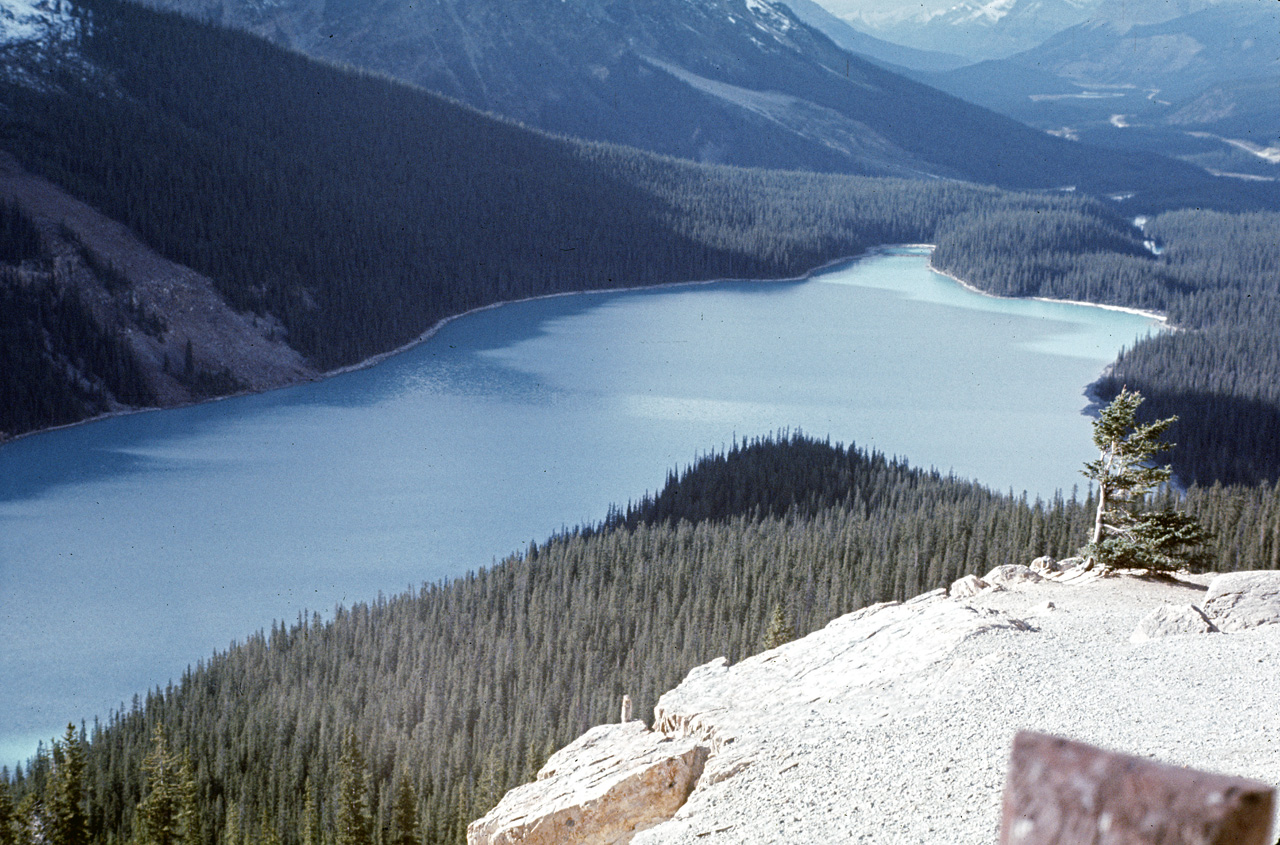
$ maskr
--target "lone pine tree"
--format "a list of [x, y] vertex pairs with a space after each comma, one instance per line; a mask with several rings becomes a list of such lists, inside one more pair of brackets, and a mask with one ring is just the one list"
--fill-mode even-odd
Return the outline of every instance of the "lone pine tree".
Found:
[[1081, 551], [1086, 568], [1141, 568], [1150, 570], [1203, 569], [1211, 562], [1205, 546], [1210, 537], [1194, 516], [1170, 509], [1144, 510], [1150, 491], [1171, 480], [1171, 467], [1153, 463], [1154, 458], [1173, 446], [1161, 438], [1177, 420], [1177, 416], [1138, 424], [1137, 411], [1144, 399], [1139, 392], [1122, 389], [1094, 423], [1093, 441], [1100, 451], [1098, 459], [1087, 463], [1082, 473], [1098, 485], [1098, 502], [1091, 539]]

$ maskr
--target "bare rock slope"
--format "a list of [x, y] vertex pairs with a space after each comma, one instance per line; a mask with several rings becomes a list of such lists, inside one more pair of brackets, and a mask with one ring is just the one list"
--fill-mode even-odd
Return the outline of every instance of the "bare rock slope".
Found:
[[[1071, 570], [1036, 580], [1009, 580], [964, 598], [949, 598], [940, 590], [903, 603], [872, 606], [837, 619], [819, 632], [728, 667], [722, 659], [695, 669], [657, 704], [652, 732], [634, 723], [598, 728], [558, 753], [536, 783], [513, 791], [490, 815], [472, 825], [469, 843], [522, 841], [509, 823], [514, 817], [529, 830], [546, 814], [548, 795], [558, 795], [562, 812], [574, 788], [561, 778], [607, 756], [600, 740], [616, 733], [654, 757], [654, 748], [705, 748], [706, 761], [685, 802], [669, 817], [636, 816], [629, 829], [594, 832], [585, 824], [555, 841], [656, 843], [761, 842], [990, 843], [996, 841], [1004, 780], [1012, 738], [1020, 728], [1041, 731], [1168, 763], [1280, 782], [1280, 624], [1266, 624], [1233, 633], [1174, 634], [1130, 642], [1137, 623], [1163, 605], [1203, 605], [1209, 577], [1173, 580], [1083, 575]], [[626, 751], [611, 763], [590, 770], [597, 795], [607, 791], [612, 773], [635, 772]]]
[[[105, 216], [46, 179], [25, 170], [13, 157], [0, 151], [0, 200], [20, 206], [36, 223], [52, 253], [51, 271], [44, 272], [56, 287], [74, 290], [91, 310], [98, 324], [122, 338], [141, 369], [158, 406], [182, 405], [205, 397], [191, 376], [204, 374], [240, 391], [260, 391], [315, 378], [319, 374], [284, 339], [277, 321], [236, 311], [217, 290], [213, 280], [156, 253], [124, 225]], [[34, 279], [44, 271], [28, 270]]]

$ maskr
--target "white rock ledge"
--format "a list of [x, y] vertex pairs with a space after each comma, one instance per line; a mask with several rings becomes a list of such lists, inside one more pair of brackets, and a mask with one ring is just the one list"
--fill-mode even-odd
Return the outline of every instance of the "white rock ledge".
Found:
[[[1140, 620], [1162, 605], [1202, 604], [1208, 577], [1183, 580], [1085, 577], [1071, 569], [1036, 582], [1016, 577], [1015, 589], [989, 590], [960, 600], [936, 591], [901, 604], [880, 604], [840, 617], [819, 632], [730, 666], [722, 659], [698, 667], [657, 703], [652, 733], [638, 723], [597, 727], [551, 759], [537, 783], [512, 791], [491, 815], [474, 824], [469, 842], [630, 842], [634, 845], [704, 845], [708, 843], [839, 843], [990, 845], [997, 837], [1004, 780], [1013, 735], [1020, 729], [1041, 731], [1168, 763], [1280, 784], [1280, 625], [1267, 625], [1228, 635], [1161, 637], [1133, 646], [1128, 637]], [[616, 772], [639, 771], [668, 751], [690, 756], [687, 801], [673, 779], [651, 778], [671, 800], [654, 807], [602, 810]], [[603, 833], [586, 835], [588, 811], [610, 820]], [[534, 839], [540, 828], [555, 834]], [[574, 819], [573, 827], [550, 820]]]

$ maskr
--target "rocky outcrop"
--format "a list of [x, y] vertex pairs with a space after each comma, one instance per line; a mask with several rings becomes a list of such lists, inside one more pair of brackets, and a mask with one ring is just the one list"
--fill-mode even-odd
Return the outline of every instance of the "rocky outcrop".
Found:
[[709, 748], [693, 739], [676, 739], [651, 731], [640, 721], [597, 726], [552, 756], [534, 781], [509, 792], [491, 812], [468, 826], [467, 845], [504, 845], [511, 842], [526, 845], [560, 845], [567, 842], [588, 845], [612, 845], [630, 842], [636, 832], [671, 817], [686, 800], [702, 774]]
[[1010, 564], [996, 567], [984, 576], [982, 580], [992, 585], [1008, 588], [1026, 584], [1034, 584], [1043, 580], [1042, 576], [1027, 566]]
[[969, 598], [977, 595], [990, 586], [986, 581], [973, 574], [969, 574], [955, 581], [948, 590], [948, 596], [957, 599]]
[[283, 340], [283, 328], [276, 319], [236, 311], [218, 291], [212, 279], [160, 256], [126, 227], [75, 198], [50, 181], [25, 170], [10, 154], [0, 152], [0, 200], [18, 205], [32, 219], [50, 245], [52, 268], [48, 281], [61, 290], [73, 291], [88, 307], [99, 326], [122, 341], [132, 355], [158, 406], [167, 407], [188, 403], [208, 396], [192, 386], [190, 376], [202, 375], [234, 385], [236, 390], [260, 391], [315, 378], [319, 374]]
[[1155, 609], [1143, 618], [1130, 636], [1130, 642], [1136, 644], [1163, 637], [1182, 634], [1195, 634], [1216, 632], [1218, 629], [1199, 608], [1191, 604], [1174, 605], [1166, 604]]
[[1264, 625], [1280, 624], [1280, 571], [1245, 571], [1219, 575], [1210, 583], [1203, 605], [1206, 616], [1222, 631], [1240, 631]]
[[[477, 826], [474, 842], [530, 842], [539, 823], [560, 843], [628, 841], [633, 845], [685, 845], [817, 842], [938, 843], [988, 845], [996, 839], [1011, 740], [1019, 730], [1032, 729], [1175, 765], [1271, 781], [1280, 770], [1280, 746], [1270, 714], [1280, 696], [1280, 626], [1264, 626], [1239, 636], [1158, 637], [1135, 649], [1127, 640], [1136, 623], [1163, 605], [1185, 606], [1202, 596], [1207, 577], [1178, 580], [1095, 576], [1072, 569], [959, 599], [937, 590], [907, 602], [874, 605], [839, 618], [817, 632], [731, 665], [722, 659], [699, 666], [655, 704], [652, 732], [637, 723], [595, 729], [550, 762], [536, 784], [519, 788]], [[665, 748], [705, 753], [705, 763], [682, 804], [662, 803], [663, 819], [634, 804], [596, 839], [585, 819], [604, 804], [581, 784], [608, 793], [602, 769], [628, 770], [627, 753], [640, 758]], [[574, 820], [552, 828], [552, 818]]]

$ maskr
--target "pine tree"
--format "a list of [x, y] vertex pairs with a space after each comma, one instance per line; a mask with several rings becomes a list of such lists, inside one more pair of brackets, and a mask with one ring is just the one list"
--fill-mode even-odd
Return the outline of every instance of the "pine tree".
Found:
[[1205, 546], [1210, 537], [1193, 516], [1170, 509], [1156, 511], [1142, 510], [1152, 489], [1169, 481], [1173, 472], [1168, 465], [1153, 465], [1153, 459], [1173, 447], [1160, 439], [1177, 420], [1177, 416], [1140, 424], [1135, 419], [1143, 398], [1139, 392], [1123, 389], [1094, 422], [1093, 441], [1100, 451], [1099, 459], [1086, 463], [1083, 474], [1098, 484], [1098, 499], [1093, 530], [1088, 544], [1080, 550], [1087, 568], [1141, 568], [1150, 570], [1203, 569], [1211, 562]]
[[72, 724], [68, 724], [64, 739], [53, 743], [53, 770], [46, 787], [45, 812], [45, 842], [49, 845], [85, 845], [88, 841], [87, 820], [84, 807], [84, 777], [86, 764], [83, 746]]
[[781, 603], [776, 603], [773, 609], [769, 625], [762, 640], [763, 649], [768, 651], [794, 639], [795, 635], [793, 626]]
[[366, 765], [353, 728], [348, 728], [343, 740], [341, 757], [339, 763], [339, 791], [337, 803], [337, 818], [336, 845], [373, 845], [372, 824], [366, 801]]
[[16, 809], [9, 791], [9, 774], [6, 767], [0, 774], [0, 845], [16, 845], [17, 837], [15, 826], [17, 819]]
[[407, 778], [402, 778], [396, 791], [391, 823], [391, 835], [388, 845], [420, 845], [420, 839], [417, 812], [417, 797], [411, 784]]
[[227, 807], [223, 837], [223, 845], [241, 845], [241, 814], [239, 805], [233, 802]]
[[153, 733], [151, 750], [142, 765], [146, 783], [144, 794], [137, 810], [138, 840], [145, 845], [198, 845], [199, 833], [195, 784], [189, 759], [185, 754], [180, 757], [170, 749], [163, 727], [158, 725]]
[[301, 837], [302, 845], [322, 845], [322, 841], [319, 811], [317, 806], [315, 788], [309, 777], [305, 784], [305, 798], [301, 828]]

